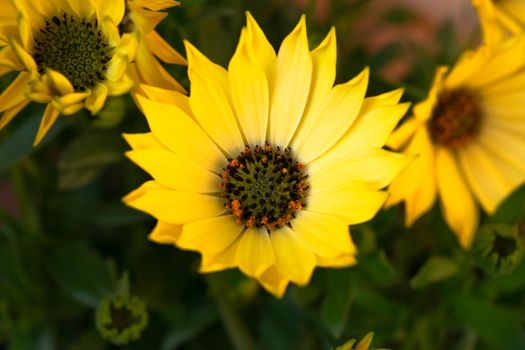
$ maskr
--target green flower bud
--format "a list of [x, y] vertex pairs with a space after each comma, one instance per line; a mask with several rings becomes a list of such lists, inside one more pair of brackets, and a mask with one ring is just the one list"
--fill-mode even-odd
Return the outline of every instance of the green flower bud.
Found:
[[509, 273], [522, 261], [524, 253], [524, 246], [523, 235], [520, 234], [518, 226], [512, 226], [501, 224], [490, 224], [482, 227], [477, 234], [473, 247], [473, 251], [479, 264], [489, 273], [498, 274], [502, 274]]
[[148, 321], [148, 313], [144, 302], [136, 296], [119, 295], [104, 298], [100, 303], [97, 309], [96, 316], [96, 325], [102, 337], [116, 345], [122, 345], [134, 340], [139, 339], [142, 331], [147, 327]]

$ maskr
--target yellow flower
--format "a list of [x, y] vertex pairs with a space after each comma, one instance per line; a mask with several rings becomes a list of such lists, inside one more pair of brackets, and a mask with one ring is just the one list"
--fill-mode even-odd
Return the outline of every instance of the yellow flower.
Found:
[[126, 4], [126, 11], [123, 19], [119, 26], [120, 33], [132, 33], [136, 36], [138, 43], [137, 50], [134, 60], [130, 66], [130, 73], [135, 81], [162, 88], [176, 90], [182, 92], [186, 92], [180, 85], [165, 69], [157, 60], [157, 58], [166, 63], [173, 64], [186, 65], [186, 60], [163, 39], [154, 29], [168, 14], [158, 11], [180, 5], [179, 1], [167, 0], [125, 0]]
[[415, 106], [413, 115], [392, 134], [387, 144], [395, 149], [402, 149], [410, 154], [419, 154], [418, 158], [393, 182], [390, 188], [392, 195], [388, 201], [389, 206], [404, 200], [406, 207], [406, 222], [409, 226], [432, 206], [438, 194], [446, 221], [464, 248], [469, 248], [478, 225], [477, 201], [488, 214], [493, 213], [503, 199], [525, 180], [525, 111], [523, 107], [523, 97], [525, 93], [525, 38], [519, 35], [495, 47], [483, 46], [474, 52], [466, 52], [448, 74], [446, 68], [438, 69], [433, 85], [426, 100]]
[[489, 45], [497, 44], [506, 39], [511, 34], [521, 33], [525, 28], [525, 2], [518, 0], [472, 0], [472, 1], [478, 12], [485, 40]]
[[397, 91], [365, 99], [368, 77], [367, 69], [349, 82], [333, 87], [336, 71], [336, 47], [335, 30], [331, 30], [324, 41], [313, 51], [309, 51], [304, 17], [283, 42], [277, 55], [254, 19], [247, 13], [247, 27], [243, 28], [239, 44], [227, 70], [211, 62], [193, 46], [186, 42], [191, 90], [190, 98], [179, 93], [148, 88], [137, 99], [147, 119], [152, 133], [125, 135], [133, 150], [126, 155], [155, 178], [124, 198], [126, 204], [154, 216], [159, 221], [149, 238], [155, 242], [173, 244], [181, 248], [200, 252], [202, 256], [200, 271], [206, 273], [237, 267], [247, 275], [256, 279], [275, 296], [282, 296], [289, 282], [306, 286], [316, 265], [327, 267], [341, 267], [355, 264], [356, 249], [350, 238], [348, 226], [370, 220], [386, 201], [387, 194], [382, 190], [408, 162], [407, 157], [381, 149], [387, 137], [408, 108], [408, 104], [398, 104], [402, 91]]
[[15, 71], [20, 72], [16, 79], [0, 96], [0, 129], [6, 125], [31, 101], [47, 104], [34, 144], [38, 144], [59, 116], [74, 114], [84, 107], [95, 115], [103, 107], [108, 96], [124, 94], [134, 87], [136, 82], [184, 91], [158, 62], [155, 56], [168, 63], [185, 63], [184, 59], [157, 34], [154, 28], [167, 15], [155, 11], [177, 5], [176, 1], [160, 0], [154, 1], [132, 0], [55, 0], [41, 1], [19, 0], [0, 0], [0, 75]]

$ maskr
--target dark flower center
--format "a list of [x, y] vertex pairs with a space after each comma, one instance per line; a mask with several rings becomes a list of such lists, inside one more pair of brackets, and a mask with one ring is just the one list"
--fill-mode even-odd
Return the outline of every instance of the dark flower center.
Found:
[[95, 86], [99, 82], [104, 81], [108, 63], [112, 56], [112, 50], [101, 30], [96, 19], [81, 18], [64, 14], [59, 17], [55, 16], [46, 22], [46, 26], [36, 33], [34, 41], [34, 58], [41, 74], [49, 68], [57, 71], [64, 75], [72, 84], [76, 91], [84, 91]]
[[304, 197], [308, 187], [306, 180], [307, 176], [304, 171], [304, 165], [297, 161], [289, 148], [282, 150], [278, 147], [274, 148], [267, 142], [264, 147], [258, 146], [253, 147], [248, 146], [241, 152], [237, 158], [231, 160], [224, 170], [222, 187], [224, 191], [223, 195], [226, 200], [226, 205], [237, 218], [237, 222], [247, 227], [258, 226], [265, 226], [269, 232], [289, 223], [295, 216], [296, 211], [301, 210], [305, 205]]
[[429, 124], [429, 130], [433, 141], [449, 148], [457, 148], [465, 146], [472, 138], [478, 134], [480, 128], [480, 124], [483, 117], [478, 96], [472, 91], [465, 89], [456, 89], [452, 90], [444, 90], [438, 97], [438, 102], [432, 113], [432, 118]]

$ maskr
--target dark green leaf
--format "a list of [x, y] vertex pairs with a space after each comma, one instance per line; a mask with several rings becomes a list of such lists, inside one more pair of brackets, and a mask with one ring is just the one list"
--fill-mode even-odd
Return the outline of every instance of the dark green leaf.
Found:
[[49, 270], [63, 291], [79, 302], [92, 307], [96, 307], [100, 298], [112, 291], [116, 281], [109, 263], [105, 261], [99, 256], [85, 245], [81, 243], [66, 243], [57, 247], [50, 253], [49, 260]]
[[321, 317], [326, 327], [335, 338], [339, 338], [341, 335], [345, 325], [353, 298], [354, 292], [351, 275], [348, 269], [344, 269], [342, 270], [338, 270], [328, 271], [327, 276], [328, 277], [326, 294], [321, 309]]
[[125, 143], [118, 133], [106, 131], [97, 131], [87, 133], [73, 140], [67, 147], [62, 154], [58, 163], [59, 175], [59, 188], [63, 190], [78, 188], [90, 182], [96, 178], [104, 168], [111, 164], [118, 162], [123, 158], [123, 154], [126, 149]]
[[517, 321], [513, 318], [511, 313], [498, 306], [492, 304], [488, 301], [470, 296], [459, 296], [453, 299], [454, 310], [461, 323], [475, 330], [480, 338], [494, 349], [525, 349], [525, 334]]
[[410, 283], [413, 288], [422, 288], [430, 284], [444, 280], [453, 276], [459, 271], [459, 267], [456, 261], [452, 259], [447, 257], [438, 256], [434, 256], [429, 258], [417, 273], [411, 280]]

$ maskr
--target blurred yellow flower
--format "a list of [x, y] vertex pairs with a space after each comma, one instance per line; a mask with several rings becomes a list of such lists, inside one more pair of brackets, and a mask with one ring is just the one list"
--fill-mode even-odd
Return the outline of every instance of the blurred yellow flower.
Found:
[[521, 0], [471, 0], [478, 12], [483, 33], [486, 42], [491, 45], [496, 44], [504, 40], [510, 35], [522, 32], [525, 28], [525, 2]]
[[162, 88], [176, 90], [182, 92], [186, 92], [180, 85], [165, 69], [158, 61], [157, 58], [166, 63], [171, 64], [186, 65], [186, 60], [163, 39], [154, 29], [168, 14], [159, 11], [180, 5], [179, 1], [167, 0], [126, 0], [126, 11], [123, 19], [119, 26], [120, 34], [129, 33], [135, 35], [138, 42], [137, 51], [133, 61], [130, 66], [130, 71], [131, 75], [135, 81]]
[[155, 88], [144, 88], [145, 96], [136, 96], [152, 132], [125, 136], [133, 150], [126, 155], [153, 176], [154, 180], [147, 182], [123, 199], [128, 205], [153, 215], [159, 221], [149, 238], [156, 242], [174, 244], [181, 248], [200, 252], [202, 256], [200, 271], [204, 273], [239, 267], [242, 272], [256, 279], [270, 292], [281, 297], [290, 281], [302, 285], [308, 284], [315, 266], [340, 267], [354, 265], [356, 249], [349, 235], [348, 226], [370, 220], [384, 203], [388, 195], [382, 189], [407, 165], [408, 157], [381, 149], [384, 143], [398, 121], [408, 109], [408, 104], [398, 104], [402, 91], [397, 91], [365, 99], [368, 80], [368, 69], [347, 83], [333, 86], [336, 73], [336, 32], [332, 29], [323, 42], [313, 51], [309, 50], [304, 16], [283, 42], [277, 55], [254, 19], [247, 13], [247, 26], [243, 28], [239, 44], [227, 70], [212, 62], [186, 41], [191, 89], [190, 98], [179, 93]]
[[103, 0], [55, 0], [41, 1], [19, 0], [0, 0], [0, 76], [13, 71], [20, 72], [14, 81], [0, 96], [0, 129], [6, 125], [31, 101], [47, 104], [34, 144], [38, 145], [60, 114], [71, 115], [85, 107], [93, 114], [99, 113], [108, 96], [124, 94], [134, 87], [137, 82], [184, 91], [158, 62], [155, 56], [166, 62], [184, 64], [185, 60], [155, 32], [154, 27], [166, 16], [156, 10], [178, 5], [175, 1], [160, 0], [154, 1], [128, 0], [111, 1]]
[[392, 195], [388, 201], [389, 205], [404, 201], [406, 205], [406, 222], [409, 226], [432, 206], [438, 194], [446, 221], [464, 248], [469, 248], [478, 225], [477, 201], [488, 214], [493, 213], [503, 199], [525, 180], [525, 110], [522, 105], [525, 92], [525, 38], [519, 35], [495, 47], [484, 46], [473, 52], [466, 52], [450, 72], [445, 68], [438, 69], [433, 85], [426, 100], [415, 106], [413, 115], [393, 133], [387, 144], [395, 149], [401, 149], [410, 154], [419, 154], [418, 158], [393, 182], [390, 188]]

